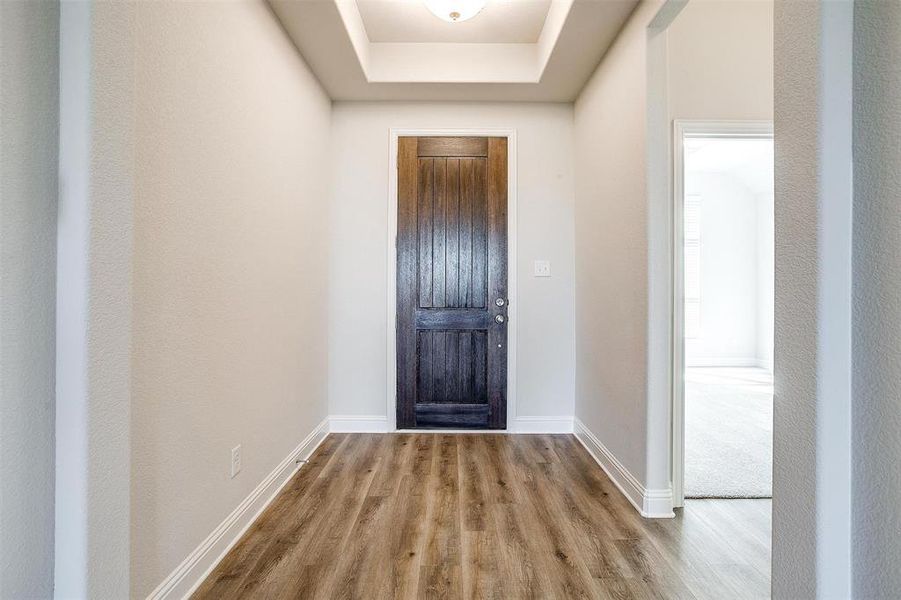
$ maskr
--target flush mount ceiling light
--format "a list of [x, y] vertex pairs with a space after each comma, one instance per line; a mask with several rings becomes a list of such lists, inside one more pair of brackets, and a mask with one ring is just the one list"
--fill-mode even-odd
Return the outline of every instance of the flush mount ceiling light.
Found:
[[460, 22], [465, 21], [475, 16], [483, 9], [488, 0], [422, 0], [428, 9], [436, 16], [448, 22]]

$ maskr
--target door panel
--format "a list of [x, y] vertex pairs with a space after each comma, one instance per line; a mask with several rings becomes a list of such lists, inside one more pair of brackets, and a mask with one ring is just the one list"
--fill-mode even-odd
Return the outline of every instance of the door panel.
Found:
[[417, 403], [487, 404], [487, 336], [485, 330], [467, 330], [459, 331], [437, 330], [418, 330], [417, 335], [417, 347], [419, 358], [417, 366]]
[[398, 427], [469, 427], [502, 428], [506, 426], [506, 251], [507, 151], [505, 138], [404, 138], [399, 138], [398, 163], [398, 327], [397, 334], [398, 378]]
[[419, 158], [418, 232], [419, 246], [419, 308], [444, 308], [485, 307], [487, 294], [486, 269], [488, 258], [486, 241], [488, 228], [484, 195], [475, 199], [475, 191], [486, 188], [485, 159], [457, 158]]

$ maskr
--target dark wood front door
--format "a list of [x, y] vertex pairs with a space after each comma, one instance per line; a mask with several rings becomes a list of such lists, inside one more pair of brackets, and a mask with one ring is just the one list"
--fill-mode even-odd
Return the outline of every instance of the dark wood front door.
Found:
[[505, 429], [506, 425], [507, 299], [507, 138], [419, 137], [400, 137], [398, 147], [397, 328], [397, 428], [436, 427]]

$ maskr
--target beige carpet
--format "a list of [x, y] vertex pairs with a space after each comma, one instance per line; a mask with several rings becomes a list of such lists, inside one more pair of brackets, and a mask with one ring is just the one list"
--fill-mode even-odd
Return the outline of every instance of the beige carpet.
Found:
[[766, 372], [759, 369], [714, 368], [687, 369], [685, 404], [685, 479], [685, 498], [772, 498], [772, 379]]

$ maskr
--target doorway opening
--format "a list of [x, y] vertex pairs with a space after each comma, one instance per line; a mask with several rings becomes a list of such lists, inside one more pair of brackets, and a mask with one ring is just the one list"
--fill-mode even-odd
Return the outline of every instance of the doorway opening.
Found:
[[712, 123], [677, 121], [675, 135], [675, 296], [674, 490], [679, 507], [685, 498], [772, 498], [772, 482], [774, 246], [773, 139], [771, 123]]

